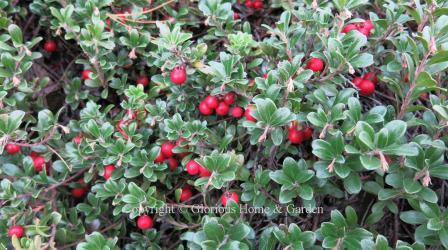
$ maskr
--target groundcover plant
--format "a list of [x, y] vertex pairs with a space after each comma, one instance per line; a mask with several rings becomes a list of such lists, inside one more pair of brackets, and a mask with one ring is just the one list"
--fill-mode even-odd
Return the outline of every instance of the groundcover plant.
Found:
[[448, 166], [446, 158], [448, 107], [446, 97], [448, 58], [448, 1], [337, 0], [273, 1], [251, 0], [0, 0], [0, 249], [382, 249], [448, 249]]

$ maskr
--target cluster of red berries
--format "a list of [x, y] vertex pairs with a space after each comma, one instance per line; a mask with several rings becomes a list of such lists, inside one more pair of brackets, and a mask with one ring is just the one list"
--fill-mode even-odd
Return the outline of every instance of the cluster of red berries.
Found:
[[[180, 160], [184, 158], [188, 153], [189, 152], [184, 152], [176, 154], [172, 151], [176, 146], [180, 146], [185, 140], [186, 139], [180, 138], [174, 143], [170, 142], [166, 142], [161, 145], [160, 153], [159, 154], [154, 161], [156, 163], [162, 163], [166, 161], [167, 164], [170, 170], [174, 170], [175, 169], [179, 166], [179, 162], [178, 161], [175, 157], [176, 157]], [[182, 147], [185, 149], [188, 149], [188, 145], [186, 145]]]
[[46, 52], [51, 53], [55, 52], [57, 49], [57, 45], [55, 41], [50, 39], [48, 40], [44, 43], [43, 48]]
[[288, 137], [289, 141], [293, 144], [300, 144], [305, 141], [312, 139], [313, 135], [313, 130], [311, 127], [307, 126], [300, 128], [298, 128], [298, 126], [296, 122], [293, 122], [291, 126], [288, 129]]
[[365, 35], [367, 38], [371, 33], [371, 32], [374, 28], [374, 26], [372, 22], [368, 19], [363, 22], [353, 23], [348, 24], [342, 28], [342, 33], [347, 33], [351, 31], [352, 30], [357, 30], [361, 33]]
[[311, 71], [315, 72], [320, 72], [324, 69], [325, 65], [324, 61], [320, 58], [312, 58], [307, 62], [306, 69], [307, 69], [313, 70]]
[[186, 165], [186, 169], [188, 174], [193, 175], [198, 175], [198, 173], [200, 177], [206, 177], [211, 176], [211, 172], [196, 161], [194, 160], [190, 160]]
[[198, 107], [201, 114], [205, 116], [212, 115], [215, 111], [218, 116], [224, 116], [229, 114], [229, 111], [234, 118], [238, 118], [242, 117], [244, 113], [244, 108], [237, 106], [231, 108], [228, 106], [234, 104], [236, 99], [234, 92], [229, 92], [222, 97], [221, 99], [216, 96], [209, 95], [202, 100]]
[[262, 9], [264, 8], [264, 4], [262, 0], [247, 0], [245, 1], [245, 5], [247, 8], [258, 9]]
[[185, 65], [178, 65], [171, 71], [170, 76], [170, 78], [173, 83], [177, 85], [182, 85], [186, 82], [187, 78], [186, 70]]
[[372, 95], [375, 91], [376, 84], [380, 81], [379, 80], [377, 76], [376, 76], [374, 72], [369, 72], [364, 75], [365, 76], [359, 77], [354, 77], [352, 81], [357, 88], [359, 88], [359, 90], [360, 94], [364, 96], [368, 96]]

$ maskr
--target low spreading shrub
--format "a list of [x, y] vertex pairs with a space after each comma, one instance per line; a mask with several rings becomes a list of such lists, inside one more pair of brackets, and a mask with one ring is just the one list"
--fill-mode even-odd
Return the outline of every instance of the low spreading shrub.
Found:
[[448, 1], [320, 0], [293, 1], [231, 0], [166, 1], [122, 0], [37, 0], [15, 1], [0, 0], [0, 249], [391, 249], [448, 249], [447, 181], [448, 169], [446, 154], [448, 107], [446, 97], [448, 58]]

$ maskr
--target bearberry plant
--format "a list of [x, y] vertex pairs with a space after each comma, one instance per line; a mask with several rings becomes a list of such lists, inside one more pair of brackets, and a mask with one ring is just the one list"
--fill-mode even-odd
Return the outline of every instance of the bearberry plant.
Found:
[[448, 101], [446, 97], [448, 82], [448, 1], [318, 0], [178, 0], [36, 0], [14, 1], [0, 0], [0, 249], [355, 249], [448, 249], [448, 175], [447, 152]]

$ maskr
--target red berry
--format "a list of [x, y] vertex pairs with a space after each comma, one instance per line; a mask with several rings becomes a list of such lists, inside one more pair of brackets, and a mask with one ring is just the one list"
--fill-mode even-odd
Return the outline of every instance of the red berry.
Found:
[[359, 85], [359, 91], [361, 95], [365, 96], [369, 96], [374, 93], [375, 89], [375, 84], [368, 80], [363, 80]]
[[360, 83], [364, 80], [362, 77], [354, 77], [352, 81], [354, 84], [354, 85], [358, 87]]
[[173, 83], [177, 85], [181, 85], [184, 84], [187, 78], [185, 66], [181, 65], [182, 66], [177, 66], [172, 70], [170, 74], [170, 78]]
[[251, 0], [246, 0], [245, 2], [245, 6], [248, 8], [253, 8], [253, 4]]
[[233, 13], [233, 18], [234, 20], [238, 20], [239, 18], [239, 14], [236, 12]]
[[107, 180], [111, 177], [113, 173], [116, 169], [114, 165], [108, 165], [104, 167], [104, 174], [103, 176], [105, 180]]
[[200, 167], [202, 167], [201, 165], [194, 160], [190, 160], [186, 165], [186, 169], [188, 173], [188, 174], [193, 175], [197, 175], [199, 172]]
[[305, 140], [309, 140], [312, 139], [313, 135], [313, 129], [310, 127], [305, 127], [303, 131], [303, 136]]
[[173, 170], [177, 168], [179, 164], [177, 160], [173, 158], [168, 158], [170, 159], [167, 159], [168, 166], [170, 170]]
[[107, 31], [111, 31], [112, 21], [111, 23], [110, 19], [106, 19], [105, 21], [106, 25], [105, 30]]
[[409, 82], [409, 77], [410, 76], [406, 75], [404, 77], [404, 82], [407, 83]]
[[15, 225], [11, 227], [8, 230], [8, 236], [11, 237], [15, 235], [17, 238], [21, 238], [24, 234], [24, 230], [22, 226]]
[[82, 139], [82, 135], [78, 135], [74, 137], [73, 140], [74, 143], [79, 145], [81, 143]]
[[325, 65], [323, 60], [319, 58], [311, 58], [308, 62], [306, 68], [312, 70], [314, 72], [319, 72], [323, 70]]
[[288, 134], [288, 138], [291, 143], [294, 144], [299, 144], [303, 142], [304, 138], [304, 134], [300, 131], [298, 131], [294, 129], [290, 130], [289, 130]]
[[344, 26], [341, 32], [343, 33], [347, 33], [351, 31], [352, 30], [356, 30], [357, 28], [358, 27], [354, 24], [346, 24], [348, 25]]
[[160, 152], [158, 156], [155, 158], [154, 162], [157, 163], [163, 163], [165, 159], [164, 155]]
[[256, 1], [254, 2], [253, 3], [253, 8], [256, 9], [263, 9], [264, 5], [262, 1]]
[[248, 121], [257, 122], [256, 118], [252, 116], [251, 112], [253, 108], [254, 107], [250, 105], [246, 107], [245, 114], [244, 112], [245, 117]]
[[8, 144], [5, 146], [5, 150], [6, 150], [8, 154], [16, 154], [20, 152], [21, 148], [19, 145], [12, 144]]
[[137, 84], [140, 84], [144, 86], [144, 87], [148, 86], [149, 82], [149, 80], [147, 76], [145, 75], [141, 75], [143, 76], [138, 77], [136, 81]]
[[231, 109], [231, 113], [232, 117], [236, 118], [240, 118], [242, 117], [244, 113], [244, 109], [242, 107], [236, 106], [238, 107], [234, 107]]
[[203, 104], [204, 102], [208, 107], [208, 108], [212, 109], [216, 109], [218, 106], [219, 102], [217, 97], [215, 96], [209, 95], [203, 100]]
[[249, 82], [249, 87], [252, 87], [254, 85], [255, 81], [254, 79], [250, 79]]
[[201, 102], [198, 107], [201, 114], [205, 116], [207, 116], [213, 114], [213, 109], [208, 106], [205, 102]]
[[369, 31], [375, 28], [374, 27], [374, 26], [371, 20], [369, 19], [367, 20], [363, 23], [362, 24], [363, 28], [365, 28], [369, 30]]
[[50, 39], [51, 40], [47, 40], [44, 44], [43, 47], [46, 52], [51, 53], [56, 51], [57, 49], [57, 45], [55, 41]]
[[230, 105], [234, 103], [235, 101], [235, 94], [233, 92], [229, 92], [224, 96], [223, 100], [226, 104]]
[[199, 176], [202, 177], [206, 177], [211, 176], [211, 172], [206, 168], [201, 165], [199, 165]]
[[191, 191], [190, 187], [186, 187], [182, 188], [182, 191], [180, 197], [180, 201], [183, 202], [184, 202], [190, 199], [192, 195], [192, 191]]
[[83, 71], [82, 72], [82, 79], [85, 80], [90, 79], [90, 78], [89, 74], [93, 71], [91, 69], [87, 69]]
[[146, 215], [141, 215], [143, 216], [139, 216], [137, 220], [137, 227], [142, 230], [146, 230], [149, 229], [153, 227], [153, 220], [150, 216]]
[[39, 156], [40, 156], [39, 153], [33, 151], [32, 153], [31, 151], [30, 157], [33, 159]]
[[79, 199], [83, 197], [84, 197], [87, 192], [87, 189], [83, 187], [76, 187], [78, 188], [73, 188], [71, 191], [72, 196], [77, 199]]
[[221, 202], [223, 206], [227, 206], [227, 203], [231, 200], [232, 200], [236, 203], [239, 203], [239, 196], [235, 192], [231, 192], [227, 191], [226, 193], [225, 191], [221, 197]]
[[224, 116], [228, 114], [229, 113], [229, 109], [230, 109], [228, 105], [224, 102], [220, 102], [217, 108], [216, 109], [216, 114], [220, 116]]
[[45, 158], [41, 156], [37, 156], [33, 158], [33, 162], [34, 168], [36, 172], [40, 172], [42, 171], [44, 166], [45, 166]]
[[368, 80], [375, 84], [378, 84], [379, 80], [377, 76], [376, 76], [374, 72], [370, 72], [366, 73], [363, 77], [363, 79]]
[[172, 151], [175, 146], [173, 143], [169, 142], [166, 142], [161, 145], [161, 152], [165, 158], [170, 158], [174, 156], [174, 153]]
[[358, 28], [358, 31], [367, 37], [370, 35], [371, 30], [364, 27], [365, 28]]

